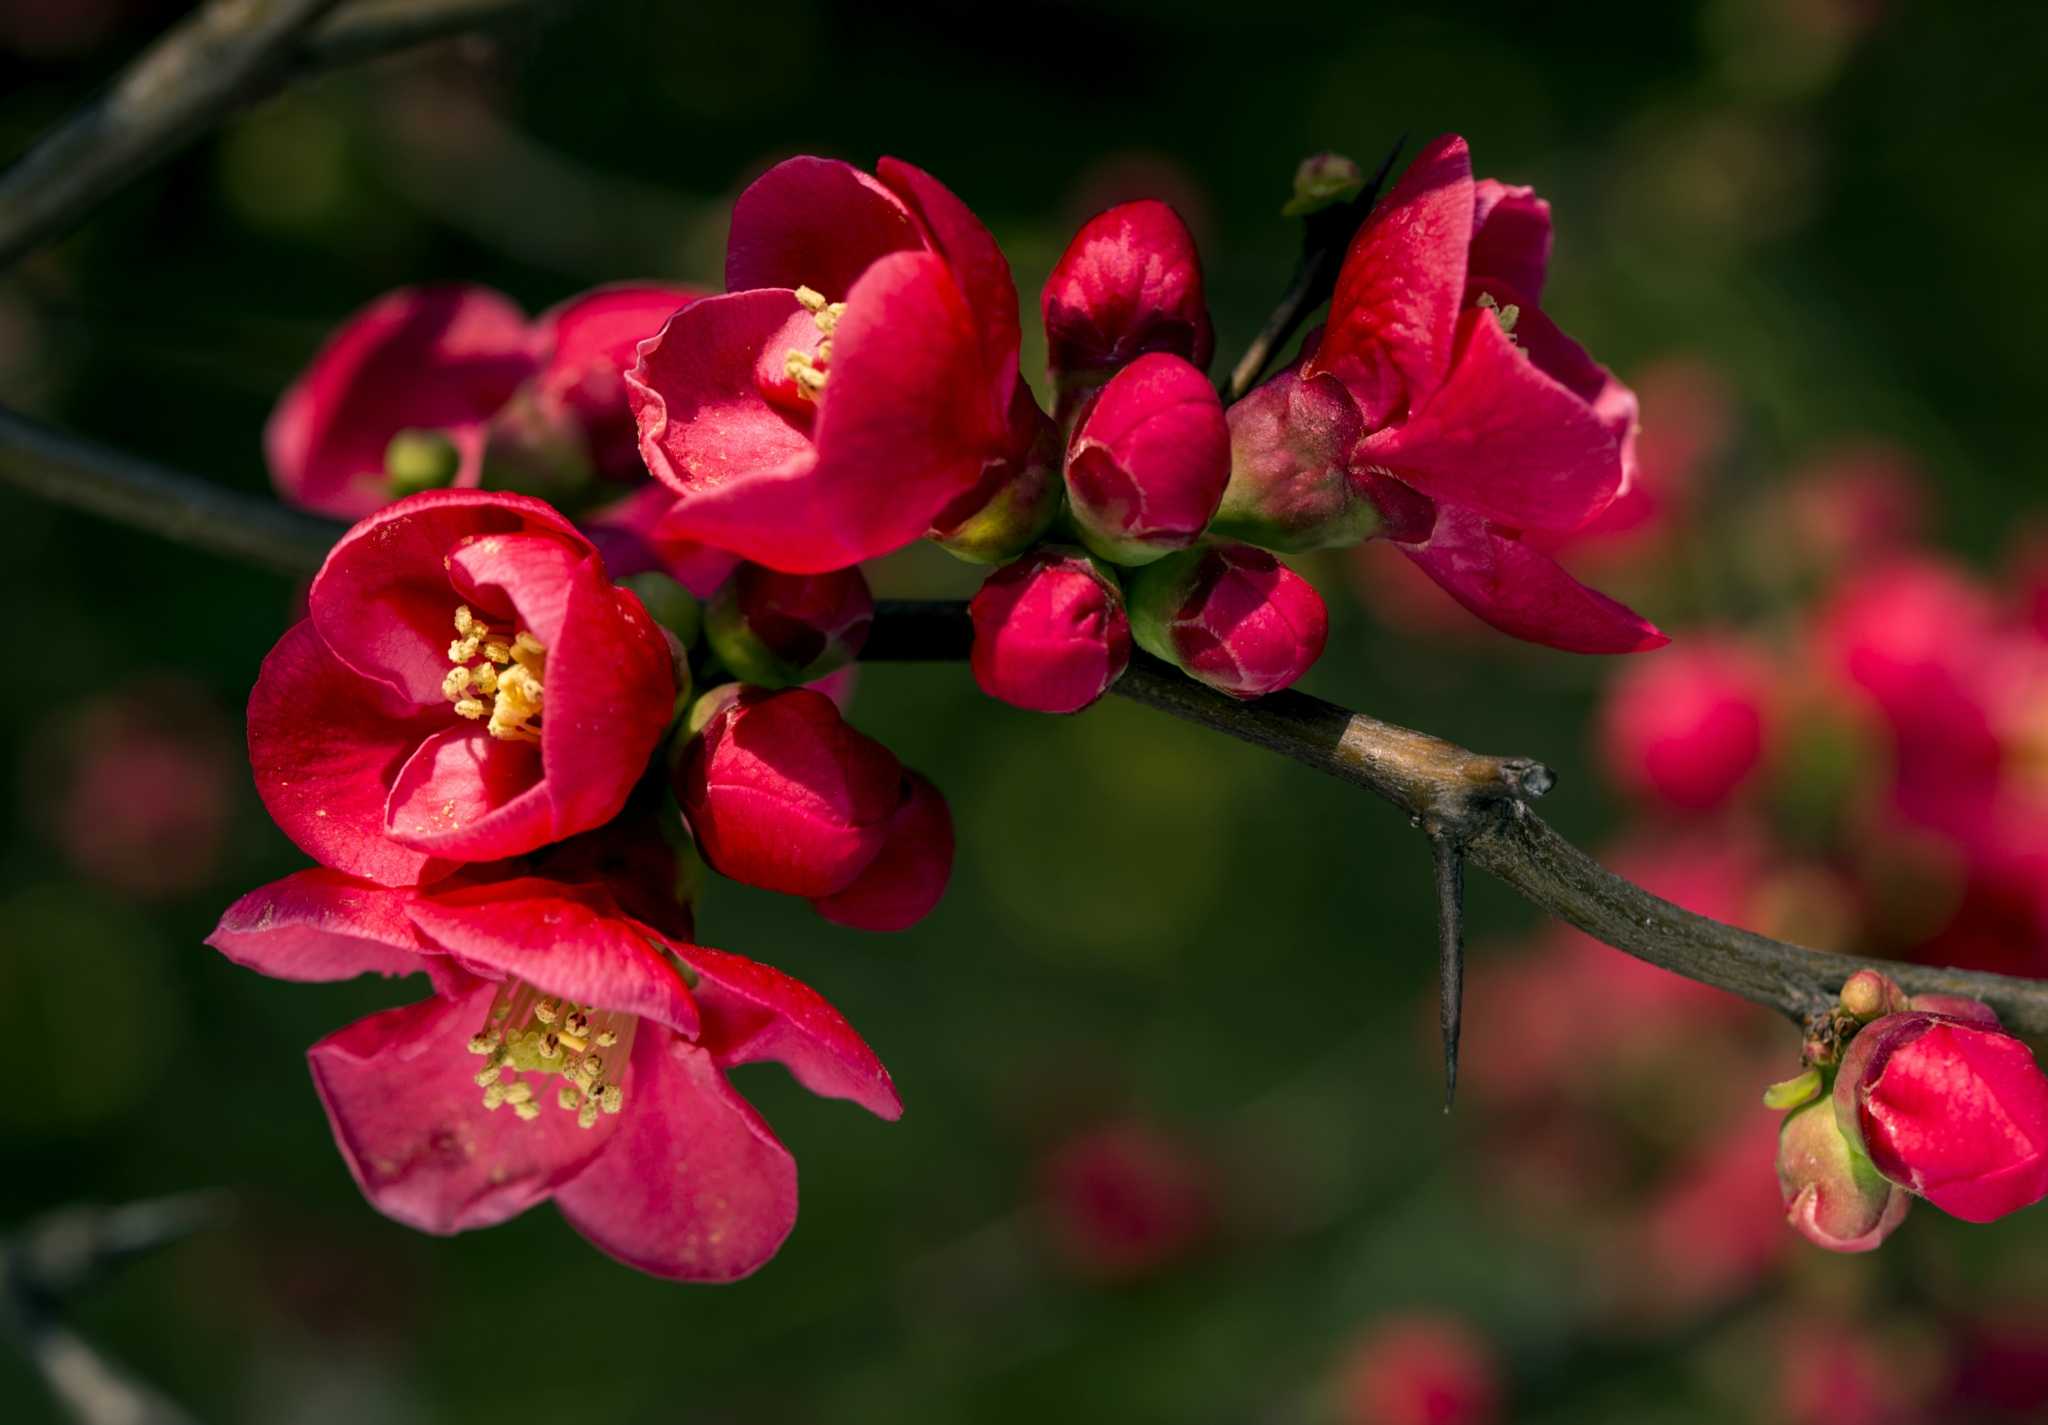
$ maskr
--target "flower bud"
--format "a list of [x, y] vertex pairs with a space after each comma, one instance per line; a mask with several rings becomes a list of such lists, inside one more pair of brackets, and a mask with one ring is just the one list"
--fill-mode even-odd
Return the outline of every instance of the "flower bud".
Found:
[[1346, 1425], [1491, 1425], [1502, 1418], [1502, 1368], [1493, 1347], [1461, 1318], [1417, 1313], [1383, 1320], [1354, 1343], [1341, 1371], [1339, 1419]]
[[1327, 614], [1313, 585], [1265, 551], [1244, 545], [1216, 545], [1171, 556], [1134, 574], [1127, 594], [1133, 636], [1141, 647], [1212, 687], [1239, 699], [1250, 699], [1291, 686], [1320, 658], [1327, 636]]
[[1343, 155], [1324, 151], [1304, 159], [1296, 169], [1290, 198], [1280, 211], [1283, 217], [1305, 217], [1339, 203], [1349, 202], [1362, 191], [1367, 181], [1366, 174], [1357, 162]]
[[386, 447], [385, 470], [391, 496], [399, 498], [453, 484], [460, 470], [462, 455], [455, 442], [440, 430], [406, 428], [394, 434]]
[[2048, 1082], [2025, 1043], [1992, 1026], [1945, 1015], [1913, 1011], [1885, 1016], [1860, 1031], [1850, 1043], [1838, 1071], [1833, 1104], [1841, 1133], [1864, 1151], [1881, 1175], [1952, 1215], [1973, 1222], [1989, 1222], [2048, 1196]]
[[921, 920], [939, 903], [949, 880], [955, 849], [954, 829], [946, 801], [935, 786], [919, 774], [906, 770], [903, 776], [903, 798], [889, 823], [886, 840], [878, 856], [842, 891], [813, 901], [814, 907], [827, 921], [857, 929], [886, 932], [906, 930]]
[[674, 790], [707, 864], [724, 876], [759, 888], [815, 899], [844, 891], [881, 854], [902, 799], [902, 768], [887, 748], [847, 726], [829, 698], [808, 688], [769, 692], [746, 688], [713, 710], [698, 736], [689, 741], [674, 778]]
[[1844, 1012], [1856, 1019], [1866, 1022], [1907, 1008], [1907, 997], [1903, 989], [1889, 977], [1876, 970], [1866, 968], [1853, 973], [1844, 984], [1839, 994], [1839, 1003]]
[[1880, 1175], [1867, 1157], [1855, 1148], [1840, 1131], [1831, 1102], [1819, 1098], [1790, 1112], [1781, 1127], [1776, 1169], [1789, 1223], [1807, 1239], [1826, 1250], [1849, 1253], [1873, 1250], [1898, 1226], [1910, 1204], [1910, 1196]]
[[1147, 353], [1168, 353], [1205, 368], [1213, 352], [1213, 333], [1204, 297], [1201, 267], [1191, 232], [1173, 208], [1154, 199], [1113, 206], [1084, 225], [1060, 258], [1042, 292], [1041, 309], [1048, 342], [1048, 371], [1060, 392], [1058, 413], [1063, 423], [1077, 400], [1111, 373]]
[[1198, 370], [1176, 356], [1146, 355], [1120, 371], [1087, 407], [1068, 449], [1065, 477], [1071, 516], [1081, 540], [1095, 553], [1118, 564], [1141, 565], [1194, 544], [1215, 515], [1230, 475], [1229, 433], [1218, 396]]
[[597, 475], [582, 428], [567, 408], [527, 387], [514, 394], [488, 423], [485, 437], [481, 483], [487, 488], [532, 495], [566, 507], [580, 503]]
[[1641, 798], [1688, 812], [1708, 811], [1726, 803], [1763, 764], [1775, 674], [1766, 662], [1743, 644], [1707, 638], [1631, 664], [1614, 681], [1601, 715], [1600, 750], [1614, 783]]
[[1045, 545], [991, 575], [968, 606], [975, 630], [970, 664], [979, 687], [990, 696], [1028, 710], [1070, 714], [1091, 705], [1124, 672], [1130, 657], [1131, 631], [1116, 578], [1081, 550]]
[[866, 580], [857, 567], [815, 575], [790, 574], [745, 562], [711, 600], [704, 615], [707, 640], [722, 664], [743, 681], [767, 689], [808, 683], [852, 662], [864, 645], [873, 619], [873, 601]]
[[1383, 528], [1378, 509], [1358, 491], [1348, 475], [1349, 457], [1362, 432], [1362, 419], [1355, 404], [1334, 377], [1305, 378], [1291, 368], [1256, 388], [1228, 410], [1231, 476], [1211, 528], [1214, 534], [1285, 552], [1358, 544]]
[[1017, 454], [989, 463], [980, 483], [940, 512], [929, 536], [950, 554], [971, 563], [999, 565], [1036, 544], [1058, 515], [1064, 492], [1060, 473], [1061, 447], [1058, 427], [1039, 410], [1028, 389], [1020, 383], [1012, 417]]

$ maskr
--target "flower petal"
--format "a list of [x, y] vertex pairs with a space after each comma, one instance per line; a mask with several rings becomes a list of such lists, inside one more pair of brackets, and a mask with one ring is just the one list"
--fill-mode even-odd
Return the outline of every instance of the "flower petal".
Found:
[[1429, 143], [1354, 238], [1339, 274], [1322, 343], [1303, 370], [1307, 377], [1329, 372], [1351, 389], [1369, 429], [1421, 409], [1451, 371], [1457, 314], [1464, 295], [1475, 210], [1469, 151], [1462, 137], [1447, 134]]
[[695, 996], [704, 1024], [698, 1040], [722, 1067], [764, 1061], [781, 1062], [804, 1087], [823, 1097], [853, 1100], [881, 1118], [894, 1121], [903, 1109], [888, 1071], [846, 1019], [811, 987], [762, 963], [706, 947], [671, 943], [671, 947], [699, 977]]
[[699, 598], [709, 598], [741, 563], [739, 556], [684, 537], [669, 537], [663, 522], [678, 500], [666, 485], [649, 482], [631, 495], [583, 517], [583, 527], [597, 547], [615, 579], [650, 571], [667, 574]]
[[406, 428], [443, 430], [465, 445], [464, 482], [475, 483], [481, 440], [469, 440], [534, 369], [531, 335], [522, 312], [504, 296], [484, 287], [449, 285], [403, 289], [386, 295], [345, 321], [280, 400], [265, 428], [265, 450], [274, 483], [287, 501], [340, 518], [360, 518], [389, 501], [384, 459], [391, 437]]
[[1578, 653], [1633, 653], [1658, 648], [1669, 641], [1667, 636], [1622, 604], [1579, 583], [1551, 558], [1487, 526], [1481, 518], [1451, 506], [1440, 506], [1431, 536], [1424, 542], [1396, 546], [1468, 610], [1503, 632], [1536, 643]]
[[445, 559], [468, 537], [484, 534], [542, 533], [556, 535], [584, 554], [594, 551], [586, 538], [548, 504], [528, 497], [492, 491], [442, 490], [416, 495], [379, 511], [352, 528], [330, 553], [308, 592], [309, 615], [327, 644], [341, 660], [368, 678], [385, 679], [416, 704], [445, 705], [441, 687], [449, 668], [447, 649], [455, 635], [452, 620], [458, 597], [449, 580]]
[[795, 1161], [748, 1102], [734, 1091], [708, 1052], [670, 1035], [643, 1032], [635, 1041], [625, 1114], [607, 1152], [555, 1194], [556, 1204], [571, 1226], [606, 1254], [640, 1271], [675, 1280], [728, 1281], [749, 1275], [772, 1257], [793, 1228], [798, 1207]]
[[652, 1018], [680, 1033], [694, 1037], [699, 1027], [698, 1009], [680, 972], [602, 893], [537, 877], [522, 878], [461, 887], [418, 899], [408, 907], [410, 921], [435, 944], [468, 964], [528, 981], [544, 991], [609, 1010]]
[[544, 780], [541, 750], [530, 743], [494, 738], [480, 723], [458, 722], [427, 737], [393, 779], [385, 811], [386, 834], [404, 846], [457, 861], [486, 861], [524, 854], [558, 837], [554, 806]]
[[410, 885], [450, 870], [422, 851], [397, 845], [385, 835], [386, 806], [392, 782], [424, 740], [446, 725], [446, 710], [420, 713], [379, 683], [366, 680], [335, 657], [308, 619], [290, 629], [263, 662], [248, 708], [248, 747], [257, 790], [272, 818], [300, 849], [327, 867], [389, 885]]
[[536, 324], [545, 358], [537, 383], [544, 397], [569, 409], [584, 433], [599, 474], [615, 480], [637, 479], [641, 472], [637, 431], [626, 396], [623, 373], [635, 364], [638, 344], [656, 334], [674, 312], [708, 293], [695, 287], [648, 283], [625, 283], [601, 287], [572, 298], [544, 314]]
[[924, 249], [925, 238], [905, 205], [875, 178], [842, 161], [800, 155], [776, 165], [746, 189], [734, 204], [726, 264], [726, 288], [737, 295], [750, 289], [811, 287], [832, 300], [842, 300], [871, 263], [892, 251]]
[[487, 1111], [474, 1077], [481, 1061], [467, 1051], [467, 1041], [484, 1025], [497, 985], [470, 980], [461, 993], [375, 1014], [318, 1042], [307, 1055], [314, 1080], [343, 1157], [367, 1198], [382, 1213], [417, 1230], [446, 1234], [492, 1225], [518, 1215], [582, 1171], [613, 1141], [620, 1119], [603, 1115], [591, 1130], [578, 1128], [575, 1115], [549, 1109], [525, 1122], [509, 1108]]
[[1532, 305], [1540, 302], [1552, 246], [1551, 208], [1547, 201], [1537, 196], [1533, 188], [1506, 184], [1490, 178], [1475, 181], [1475, 213], [1469, 263], [1470, 280], [1494, 279], [1507, 285], [1517, 303]]
[[396, 977], [424, 971], [440, 956], [420, 938], [404, 911], [415, 892], [358, 880], [324, 868], [301, 871], [246, 894], [229, 907], [206, 942], [237, 964], [274, 978], [298, 981], [342, 980], [369, 973]]
[[1537, 366], [1530, 354], [1513, 344], [1493, 312], [1474, 306], [1460, 321], [1462, 349], [1450, 377], [1427, 403], [1405, 423], [1369, 434], [1354, 451], [1353, 464], [1389, 473], [1427, 496], [1463, 506], [1515, 528], [1576, 529], [1611, 502], [1621, 485], [1621, 442], [1593, 405]]
[[988, 398], [999, 412], [1007, 409], [1018, 374], [1020, 330], [1018, 298], [1010, 267], [989, 231], [953, 192], [925, 171], [895, 158], [883, 157], [877, 167], [878, 177], [921, 219], [934, 247], [951, 269], [973, 313], [983, 352], [982, 373], [988, 384]]

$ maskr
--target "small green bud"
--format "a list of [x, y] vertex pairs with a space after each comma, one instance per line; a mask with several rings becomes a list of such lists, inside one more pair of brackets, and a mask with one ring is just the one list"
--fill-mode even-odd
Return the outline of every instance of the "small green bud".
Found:
[[1298, 167], [1294, 179], [1292, 195], [1281, 211], [1282, 217], [1305, 217], [1328, 207], [1354, 199], [1365, 187], [1366, 175], [1356, 162], [1343, 155], [1326, 152], [1305, 158]]
[[395, 499], [451, 485], [460, 469], [461, 455], [454, 442], [443, 431], [421, 428], [407, 428], [396, 433], [388, 443], [385, 454], [385, 470], [390, 491]]

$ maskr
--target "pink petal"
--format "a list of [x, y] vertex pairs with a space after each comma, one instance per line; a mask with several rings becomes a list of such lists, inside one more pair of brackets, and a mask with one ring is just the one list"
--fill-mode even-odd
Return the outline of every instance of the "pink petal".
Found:
[[357, 880], [326, 869], [304, 870], [248, 893], [229, 907], [206, 942], [237, 964], [274, 978], [298, 981], [342, 980], [369, 973], [398, 977], [426, 970], [436, 952], [417, 935], [404, 909], [416, 892]]
[[423, 741], [445, 726], [450, 715], [444, 708], [421, 713], [397, 698], [385, 685], [361, 677], [333, 655], [308, 619], [290, 629], [264, 661], [248, 707], [249, 755], [258, 792], [277, 825], [309, 856], [344, 873], [391, 885], [408, 885], [448, 871], [423, 852], [398, 845], [385, 835], [385, 809], [392, 781]]
[[[501, 295], [483, 287], [452, 285], [396, 290], [346, 320], [276, 406], [265, 429], [266, 456], [279, 493], [294, 504], [342, 518], [359, 518], [389, 500], [384, 469], [386, 447], [394, 434], [409, 427], [475, 434], [533, 370], [532, 340], [523, 312]], [[480, 442], [471, 440], [465, 474], [473, 484]]]
[[[492, 620], [512, 619], [551, 651], [562, 641], [571, 589], [580, 578], [590, 577], [584, 568], [590, 547], [574, 548], [551, 536], [531, 534], [501, 535], [473, 536], [450, 551], [446, 559], [447, 575], [456, 595], [480, 615]], [[494, 628], [509, 636], [516, 630], [511, 626], [494, 623]]]
[[460, 598], [450, 581], [445, 559], [468, 537], [484, 534], [542, 533], [556, 535], [584, 554], [595, 548], [564, 518], [541, 500], [499, 492], [444, 490], [416, 495], [377, 512], [351, 529], [330, 553], [308, 592], [308, 611], [322, 638], [341, 660], [367, 677], [387, 680], [415, 704], [446, 705], [441, 687], [449, 668], [447, 649], [454, 636], [453, 615]]
[[1515, 294], [1512, 300], [1529, 306], [1540, 302], [1552, 246], [1551, 212], [1549, 203], [1536, 195], [1533, 188], [1505, 184], [1491, 178], [1477, 180], [1474, 186], [1475, 214], [1469, 264], [1470, 280], [1493, 279], [1505, 284]]
[[522, 1213], [587, 1167], [613, 1140], [621, 1120], [606, 1115], [589, 1131], [551, 1104], [533, 1121], [520, 1120], [509, 1107], [486, 1111], [474, 1077], [482, 1060], [466, 1051], [468, 1040], [484, 1026], [497, 985], [472, 980], [462, 993], [375, 1014], [317, 1043], [307, 1057], [340, 1151], [366, 1197], [385, 1215], [421, 1231], [446, 1234], [492, 1225]]
[[934, 247], [949, 265], [974, 315], [983, 351], [981, 371], [988, 384], [988, 398], [999, 412], [1007, 409], [1018, 374], [1020, 331], [1018, 297], [1009, 265], [991, 234], [958, 197], [930, 174], [901, 160], [885, 157], [878, 163], [878, 177], [921, 219]]
[[943, 897], [954, 861], [955, 839], [949, 808], [942, 794], [927, 778], [905, 769], [906, 797], [891, 821], [888, 838], [875, 860], [841, 891], [813, 901], [813, 906], [827, 921], [857, 929], [889, 933], [908, 929], [929, 914]]
[[678, 501], [668, 486], [650, 482], [631, 495], [582, 519], [583, 526], [615, 578], [651, 571], [667, 574], [699, 598], [710, 598], [741, 562], [738, 556], [684, 537], [668, 535], [663, 521]]
[[1334, 374], [1352, 391], [1370, 428], [1421, 409], [1451, 370], [1457, 314], [1464, 296], [1475, 209], [1469, 152], [1463, 138], [1448, 134], [1428, 144], [1353, 240], [1339, 274], [1323, 341], [1304, 369], [1304, 375]]
[[543, 774], [541, 749], [529, 743], [492, 737], [482, 723], [459, 720], [450, 711], [447, 724], [424, 740], [391, 781], [382, 827], [394, 841], [419, 851], [458, 861], [482, 861], [523, 854], [557, 838], [558, 824]]
[[675, 514], [685, 517], [698, 500], [780, 475], [801, 479], [815, 463], [809, 434], [762, 396], [756, 369], [766, 347], [801, 308], [790, 290], [756, 290], [705, 299], [677, 313], [653, 339], [641, 345], [638, 362], [625, 378], [638, 424], [642, 456], [654, 477], [682, 497]]
[[894, 1121], [903, 1110], [888, 1071], [853, 1027], [817, 991], [767, 965], [699, 945], [673, 945], [673, 949], [699, 976], [695, 999], [704, 1019], [699, 1041], [722, 1067], [770, 1060], [783, 1064], [804, 1087], [823, 1097], [852, 1100], [882, 1118]]
[[669, 1035], [643, 1032], [635, 1042], [625, 1110], [610, 1148], [581, 1175], [555, 1192], [556, 1205], [574, 1228], [606, 1254], [640, 1271], [675, 1280], [728, 1281], [749, 1275], [772, 1257], [793, 1228], [798, 1207], [795, 1161], [749, 1104], [735, 1092], [706, 1051]]
[[832, 300], [843, 300], [863, 272], [880, 257], [897, 250], [921, 250], [927, 245], [915, 219], [900, 200], [873, 177], [841, 161], [800, 155], [778, 164], [749, 186], [735, 202], [728, 244], [725, 286], [736, 295], [749, 289], [810, 287]]
[[662, 284], [619, 284], [593, 289], [545, 313], [536, 324], [546, 356], [538, 383], [543, 397], [567, 408], [583, 431], [599, 474], [612, 479], [637, 479], [642, 472], [636, 427], [627, 399], [623, 373], [635, 364], [638, 344], [654, 336], [676, 310], [707, 294], [699, 288]]
[[1577, 528], [1612, 501], [1621, 484], [1620, 441], [1590, 403], [1547, 374], [1503, 332], [1495, 313], [1475, 307], [1460, 321], [1463, 349], [1449, 378], [1428, 403], [1403, 424], [1371, 433], [1357, 446], [1353, 464], [1391, 474], [1417, 491], [1517, 527], [1560, 530]]
[[525, 877], [460, 888], [416, 900], [408, 909], [412, 923], [433, 942], [466, 963], [524, 980], [544, 991], [607, 1010], [651, 1018], [689, 1037], [698, 1034], [698, 1010], [677, 967], [602, 894], [538, 877]]
[[1622, 604], [1577, 582], [1554, 561], [1517, 540], [1494, 531], [1480, 518], [1451, 506], [1441, 506], [1429, 540], [1396, 546], [1468, 610], [1503, 632], [1539, 644], [1579, 653], [1628, 653], [1648, 651], [1668, 643], [1667, 636]]
[[[1514, 340], [1536, 367], [1589, 405], [1598, 419], [1621, 448], [1624, 469], [1621, 489], [1626, 489], [1633, 477], [1634, 443], [1639, 420], [1636, 394], [1569, 337], [1540, 309], [1524, 304], [1520, 305], [1513, 333]], [[1489, 292], [1502, 306], [1518, 301], [1511, 285], [1499, 279], [1474, 279], [1473, 292]]]

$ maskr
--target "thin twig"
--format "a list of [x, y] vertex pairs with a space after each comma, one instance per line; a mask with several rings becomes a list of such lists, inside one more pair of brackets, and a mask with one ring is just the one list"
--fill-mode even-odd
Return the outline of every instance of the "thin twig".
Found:
[[117, 77], [107, 92], [47, 134], [0, 176], [0, 269], [75, 226], [106, 198], [189, 143], [240, 106], [298, 77], [379, 56], [505, 20], [534, 8], [534, 0], [364, 0], [335, 12], [336, 0], [210, 0], [156, 41]]
[[1405, 137], [1395, 144], [1372, 179], [1354, 198], [1308, 215], [1304, 220], [1303, 249], [1287, 289], [1262, 328], [1232, 370], [1221, 391], [1226, 401], [1237, 401], [1255, 385], [1271, 361], [1310, 313], [1330, 298], [1351, 239], [1368, 216], [1406, 141]]
[[[1549, 768], [1529, 758], [1484, 755], [1293, 690], [1242, 703], [1196, 682], [1156, 659], [1139, 654], [1112, 690], [1120, 696], [1267, 749], [1372, 792], [1398, 807], [1430, 835], [1455, 838], [1467, 862], [1493, 874], [1539, 907], [1610, 945], [1688, 978], [1772, 1007], [1798, 1022], [1824, 1005], [1856, 968], [1880, 962], [1908, 991], [1959, 994], [1984, 1000], [2019, 1032], [2048, 1037], [2048, 981], [1849, 957], [1782, 942], [1687, 911], [1608, 871], [1549, 827], [1529, 805], [1555, 784]], [[208, 485], [0, 411], [0, 477], [22, 489], [207, 550], [300, 575], [315, 570], [339, 527]], [[880, 601], [864, 659], [871, 661], [959, 661], [971, 647], [971, 623], [958, 601]]]

